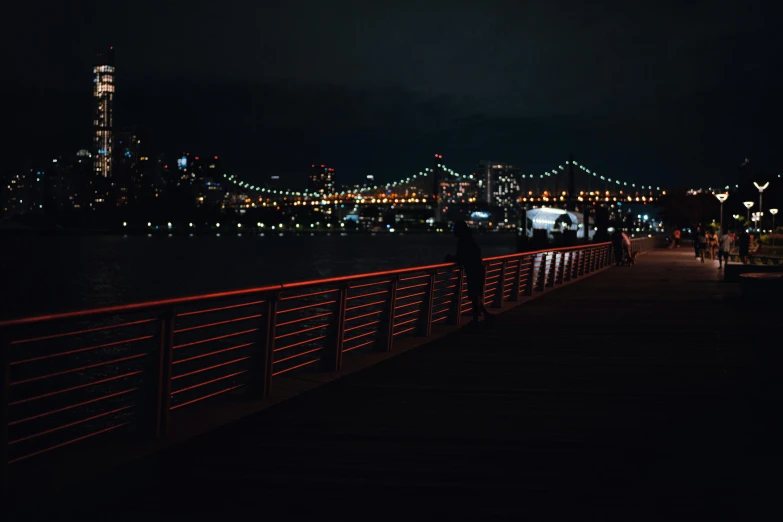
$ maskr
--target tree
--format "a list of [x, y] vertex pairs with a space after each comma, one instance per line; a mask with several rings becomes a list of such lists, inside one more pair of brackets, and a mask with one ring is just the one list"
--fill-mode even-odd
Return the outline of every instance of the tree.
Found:
[[692, 195], [688, 195], [685, 189], [671, 190], [664, 196], [660, 197], [655, 203], [662, 220], [667, 226], [686, 227], [708, 222], [719, 217], [720, 203], [713, 195], [704, 193]]

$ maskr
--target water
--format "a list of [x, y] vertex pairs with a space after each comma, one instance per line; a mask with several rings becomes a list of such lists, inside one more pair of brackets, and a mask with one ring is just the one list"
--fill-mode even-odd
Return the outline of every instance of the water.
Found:
[[[140, 236], [37, 237], [0, 236], [0, 319], [107, 306], [149, 300], [245, 288], [288, 281], [306, 280], [443, 262], [444, 255], [455, 250], [455, 239], [447, 234], [402, 235], [398, 234], [358, 235], [280, 235], [267, 233], [263, 238], [246, 232], [243, 236], [232, 235], [194, 237]], [[514, 253], [514, 236], [510, 234], [488, 234], [477, 237], [485, 256]]]

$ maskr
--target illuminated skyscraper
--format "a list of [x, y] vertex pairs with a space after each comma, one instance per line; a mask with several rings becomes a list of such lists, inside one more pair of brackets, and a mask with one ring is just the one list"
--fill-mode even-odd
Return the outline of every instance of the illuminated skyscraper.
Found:
[[97, 63], [93, 69], [94, 75], [94, 99], [95, 103], [94, 128], [94, 154], [93, 159], [94, 171], [97, 175], [107, 178], [112, 175], [113, 129], [113, 109], [115, 86], [115, 71], [113, 46], [106, 53], [99, 53]]
[[335, 172], [335, 168], [330, 168], [325, 165], [312, 165], [309, 180], [308, 188], [310, 192], [314, 192], [326, 195], [331, 195], [335, 193], [336, 189]]

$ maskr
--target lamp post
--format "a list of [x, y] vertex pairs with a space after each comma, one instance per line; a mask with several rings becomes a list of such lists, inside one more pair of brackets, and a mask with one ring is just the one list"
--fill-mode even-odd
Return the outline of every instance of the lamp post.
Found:
[[722, 194], [717, 194], [715, 195], [718, 200], [719, 200], [720, 204], [720, 235], [724, 234], [723, 221], [723, 204], [727, 199], [729, 195], [728, 193], [724, 193]]
[[772, 216], [772, 240], [773, 248], [775, 245], [775, 232], [776, 234], [775, 225], [775, 217], [778, 212], [778, 208], [772, 208], [769, 210]]
[[758, 224], [761, 218], [760, 212], [754, 212], [752, 215], [752, 219], [754, 222], [757, 233], [758, 231]]
[[750, 221], [750, 208], [752, 208], [755, 202], [751, 201], [746, 201], [742, 204], [746, 207], [747, 211], [747, 223], [751, 222]]
[[761, 215], [763, 215], [763, 208], [762, 201], [763, 191], [769, 186], [769, 182], [765, 183], [764, 185], [760, 185], [756, 182], [754, 182], [755, 187], [758, 189], [759, 193], [759, 206], [760, 218], [761, 220]]

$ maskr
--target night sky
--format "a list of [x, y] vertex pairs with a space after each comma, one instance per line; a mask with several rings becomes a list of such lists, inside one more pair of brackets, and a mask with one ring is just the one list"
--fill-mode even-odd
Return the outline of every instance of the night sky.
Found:
[[91, 69], [96, 52], [109, 45], [115, 46], [117, 61], [116, 125], [145, 128], [155, 151], [220, 154], [226, 168], [253, 182], [266, 175], [281, 174], [302, 187], [311, 162], [334, 165], [343, 182], [354, 183], [369, 172], [386, 181], [408, 175], [430, 165], [433, 152], [443, 153], [445, 163], [461, 172], [471, 172], [479, 159], [515, 163], [526, 172], [540, 172], [563, 162], [572, 151], [580, 162], [611, 177], [646, 183], [715, 185], [736, 177], [736, 166], [747, 156], [756, 169], [778, 174], [782, 165], [781, 41], [779, 22], [773, 2], [620, 2], [599, 6], [585, 1], [507, 2], [327, 2], [311, 0], [276, 2], [137, 1], [129, 2], [74, 2], [17, 4], [0, 32], [5, 56], [3, 89], [12, 95], [3, 156], [8, 164], [72, 153], [91, 144]]

